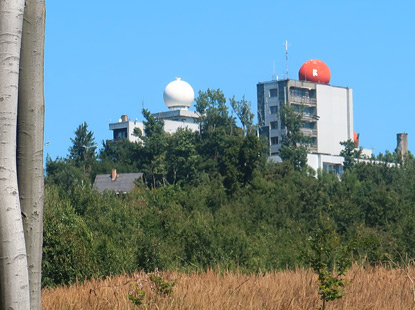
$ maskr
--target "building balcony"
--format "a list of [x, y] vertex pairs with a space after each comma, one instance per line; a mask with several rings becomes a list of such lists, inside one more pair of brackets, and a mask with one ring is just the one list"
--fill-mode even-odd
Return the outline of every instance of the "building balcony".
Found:
[[307, 147], [308, 152], [317, 152], [317, 145], [311, 145]]
[[305, 136], [310, 137], [317, 137], [317, 129], [301, 128], [301, 131]]
[[320, 117], [316, 115], [312, 114], [303, 113], [302, 116], [302, 121], [305, 122], [316, 122]]
[[314, 98], [307, 97], [303, 96], [290, 96], [290, 103], [296, 104], [300, 104], [306, 106], [316, 106], [317, 102], [318, 101]]

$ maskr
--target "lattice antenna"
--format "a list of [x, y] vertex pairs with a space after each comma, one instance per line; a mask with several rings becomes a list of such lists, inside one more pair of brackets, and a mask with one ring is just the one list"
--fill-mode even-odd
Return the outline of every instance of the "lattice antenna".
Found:
[[273, 62], [273, 69], [272, 76], [272, 80], [275, 80], [276, 79], [275, 66], [275, 59]]
[[287, 39], [284, 44], [285, 45], [286, 59], [286, 76], [288, 80], [289, 78], [288, 62], [288, 44]]

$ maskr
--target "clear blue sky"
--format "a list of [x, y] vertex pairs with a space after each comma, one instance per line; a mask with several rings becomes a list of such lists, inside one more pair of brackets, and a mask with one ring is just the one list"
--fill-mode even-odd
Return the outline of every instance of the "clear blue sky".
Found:
[[100, 148], [102, 140], [111, 139], [108, 123], [117, 121], [122, 114], [142, 120], [142, 104], [152, 112], [164, 111], [163, 92], [166, 85], [177, 77], [189, 82], [195, 91], [221, 88], [228, 99], [234, 95], [239, 98], [245, 95], [256, 115], [256, 83], [272, 79], [274, 61], [276, 75], [282, 78], [285, 71], [285, 40], [289, 41], [289, 78], [298, 79], [298, 70], [305, 61], [315, 58], [323, 60], [330, 68], [332, 76], [330, 84], [351, 87], [354, 92], [354, 130], [360, 134], [360, 144], [366, 148], [375, 148], [375, 153], [396, 148], [396, 132], [409, 133], [409, 148], [415, 154], [415, 64], [415, 23], [413, 15], [415, 2], [411, 0], [393, 1], [277, 1], [194, 1], [76, 0], [68, 1], [48, 0], [47, 7], [45, 74], [46, 114], [45, 141], [50, 143], [45, 150], [53, 159], [66, 156], [76, 127], [86, 120]]

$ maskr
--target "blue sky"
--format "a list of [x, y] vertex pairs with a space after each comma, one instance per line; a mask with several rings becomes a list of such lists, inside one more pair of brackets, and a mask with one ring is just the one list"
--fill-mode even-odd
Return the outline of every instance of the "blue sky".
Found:
[[331, 69], [331, 85], [352, 87], [354, 94], [354, 130], [360, 134], [360, 144], [366, 148], [374, 148], [375, 153], [396, 148], [396, 132], [408, 132], [409, 149], [415, 154], [415, 86], [415, 24], [414, 20], [415, 2], [410, 0], [394, 1], [277, 1], [191, 1], [81, 0], [63, 1], [49, 0], [47, 4], [45, 67], [45, 86], [46, 108], [45, 142], [50, 142], [45, 150], [53, 159], [66, 156], [76, 127], [86, 120], [100, 148], [102, 140], [111, 139], [108, 123], [117, 121], [122, 114], [126, 114], [132, 119], [142, 120], [141, 110], [143, 106], [153, 112], [164, 111], [163, 91], [168, 83], [179, 77], [191, 84], [195, 91], [221, 88], [228, 98], [245, 96], [252, 104], [252, 110], [256, 114], [256, 83], [271, 80], [275, 62], [275, 73], [281, 78], [285, 77], [285, 40], [289, 42], [289, 77], [297, 80], [299, 67], [306, 61], [315, 58], [323, 60]]

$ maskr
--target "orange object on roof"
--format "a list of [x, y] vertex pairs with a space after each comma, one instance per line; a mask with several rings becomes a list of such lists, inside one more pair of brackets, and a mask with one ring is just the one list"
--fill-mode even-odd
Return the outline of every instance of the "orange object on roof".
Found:
[[303, 64], [299, 71], [299, 80], [304, 81], [309, 81], [314, 83], [318, 83], [327, 84], [330, 82], [331, 75], [329, 67], [322, 61], [317, 59], [311, 59]]
[[353, 135], [353, 141], [355, 142], [355, 146], [358, 147], [359, 147], [359, 134], [357, 134], [354, 130]]

